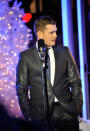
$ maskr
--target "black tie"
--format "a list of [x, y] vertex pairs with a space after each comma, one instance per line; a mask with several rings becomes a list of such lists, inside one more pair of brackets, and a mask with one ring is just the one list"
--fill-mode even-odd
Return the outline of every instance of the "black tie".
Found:
[[[46, 49], [45, 55], [43, 52], [43, 57], [42, 64], [45, 63], [45, 66], [43, 66], [43, 74], [42, 72], [43, 76], [42, 78], [43, 82], [43, 95], [45, 99], [44, 100], [44, 107], [45, 119], [49, 122], [52, 111], [52, 107], [51, 106], [54, 100], [54, 96], [52, 86], [50, 80], [50, 60], [48, 52], [49, 49]], [[50, 110], [49, 108], [50, 106]]]
[[47, 56], [47, 68], [46, 73], [49, 80], [50, 81], [51, 80], [50, 77], [51, 76], [50, 71], [50, 58], [48, 53]]

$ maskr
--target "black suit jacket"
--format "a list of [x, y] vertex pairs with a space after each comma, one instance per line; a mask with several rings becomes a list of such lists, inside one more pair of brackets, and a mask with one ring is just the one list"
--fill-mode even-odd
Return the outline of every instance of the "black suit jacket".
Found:
[[[16, 87], [19, 102], [22, 112], [27, 119], [30, 117], [31, 117], [31, 113], [33, 112], [35, 106], [36, 107], [42, 108], [40, 110], [43, 114], [43, 109], [44, 99], [43, 95], [42, 76], [42, 63], [39, 56], [36, 48], [35, 47], [31, 47], [31, 48], [21, 53], [20, 52], [20, 57], [19, 62], [17, 68], [17, 74]], [[67, 111], [71, 113], [76, 115], [77, 114], [80, 112], [81, 112], [82, 106], [82, 99], [81, 82], [78, 71], [77, 67], [73, 58], [68, 48], [69, 47], [60, 46], [56, 46], [58, 47], [53, 48], [55, 59], [55, 75], [54, 84], [51, 91], [49, 93], [53, 91], [53, 93], [62, 105]], [[28, 93], [28, 89], [30, 86], [30, 98], [29, 100]]]

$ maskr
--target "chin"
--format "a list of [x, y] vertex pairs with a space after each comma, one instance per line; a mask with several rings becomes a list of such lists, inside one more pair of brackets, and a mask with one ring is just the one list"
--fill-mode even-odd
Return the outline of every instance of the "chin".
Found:
[[55, 44], [55, 42], [50, 45], [52, 46], [56, 45]]
[[49, 44], [48, 47], [56, 45], [55, 44], [55, 42], [53, 42]]

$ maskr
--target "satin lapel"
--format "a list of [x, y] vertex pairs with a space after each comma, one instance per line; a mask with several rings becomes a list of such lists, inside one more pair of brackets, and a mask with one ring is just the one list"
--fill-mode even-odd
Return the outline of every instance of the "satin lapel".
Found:
[[56, 50], [58, 48], [53, 48], [55, 60], [55, 70], [54, 83], [53, 85], [54, 87], [57, 80], [58, 70], [58, 54]]
[[[38, 62], [37, 66], [39, 63], [39, 66], [42, 73], [41, 67], [42, 63], [39, 56], [39, 55], [37, 50], [34, 46], [32, 52], [33, 50], [33, 56], [36, 62], [37, 64]], [[57, 61], [56, 58], [56, 52], [54, 52], [55, 58], [55, 76], [56, 76], [56, 71], [57, 73], [56, 68], [56, 64], [57, 66], [56, 61]], [[52, 86], [51, 83], [47, 77], [48, 83], [47, 84], [51, 86]], [[54, 83], [55, 85], [55, 81], [54, 79]], [[53, 89], [52, 87], [51, 89]], [[56, 77], [55, 77], [55, 78], [56, 78]]]
[[41, 61], [37, 50], [34, 46], [33, 49], [33, 56], [35, 60], [37, 65], [39, 65], [40, 69], [41, 69], [42, 62]]

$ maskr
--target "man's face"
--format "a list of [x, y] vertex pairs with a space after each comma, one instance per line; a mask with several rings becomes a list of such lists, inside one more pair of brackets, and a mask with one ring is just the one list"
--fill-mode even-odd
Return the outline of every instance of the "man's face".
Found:
[[46, 26], [43, 32], [41, 32], [41, 34], [42, 38], [40, 39], [43, 39], [47, 47], [54, 46], [55, 44], [55, 43], [57, 36], [56, 31], [57, 33], [57, 29], [56, 25], [49, 24], [47, 25]]

